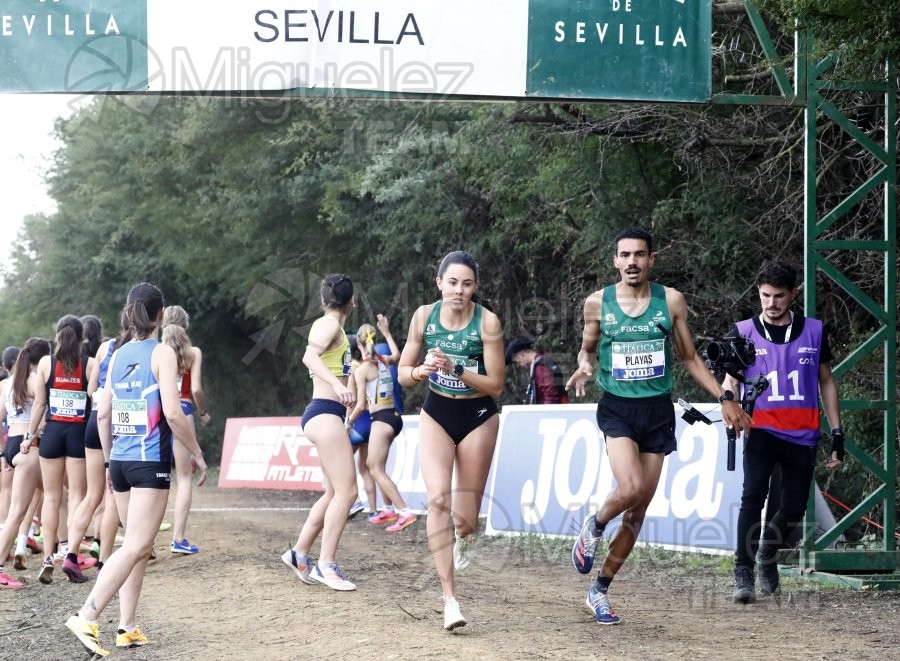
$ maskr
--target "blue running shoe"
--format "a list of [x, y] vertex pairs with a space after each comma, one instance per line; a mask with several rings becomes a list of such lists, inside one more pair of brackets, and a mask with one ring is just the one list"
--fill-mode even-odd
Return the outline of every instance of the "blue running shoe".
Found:
[[594, 615], [598, 624], [611, 625], [619, 624], [620, 618], [613, 612], [607, 593], [601, 592], [597, 586], [596, 581], [587, 589], [586, 604], [589, 609]]
[[178, 541], [173, 541], [171, 545], [171, 552], [174, 554], [183, 554], [187, 555], [199, 553], [199, 548], [189, 542], [185, 539]]
[[596, 521], [596, 514], [590, 513], [585, 518], [579, 535], [572, 549], [572, 562], [577, 571], [582, 574], [588, 574], [591, 570], [593, 566], [595, 551], [602, 537], [603, 528], [597, 528]]
[[348, 518], [353, 519], [358, 513], [365, 511], [365, 505], [360, 501], [356, 501], [351, 507], [348, 514]]

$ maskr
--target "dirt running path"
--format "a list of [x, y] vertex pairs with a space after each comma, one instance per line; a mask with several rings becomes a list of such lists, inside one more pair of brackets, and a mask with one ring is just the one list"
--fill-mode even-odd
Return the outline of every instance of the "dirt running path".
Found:
[[[304, 512], [316, 496], [297, 492], [197, 489], [187, 537], [203, 549], [196, 557], [170, 555], [168, 532], [157, 537], [158, 560], [152, 563], [145, 581], [138, 623], [152, 643], [143, 649], [113, 650], [110, 659], [149, 660], [164, 659], [305, 660], [359, 657], [383, 659], [670, 659], [697, 658], [874, 659], [895, 658], [900, 648], [900, 594], [821, 590], [812, 585], [793, 583], [779, 607], [772, 601], [745, 608], [730, 604], [731, 583], [721, 559], [674, 558], [672, 553], [642, 553], [615, 581], [610, 596], [624, 623], [613, 628], [596, 625], [583, 603], [587, 580], [574, 572], [568, 560], [568, 544], [530, 540], [481, 540], [476, 564], [458, 579], [459, 600], [470, 625], [451, 633], [443, 631], [439, 588], [426, 546], [423, 519], [402, 533], [392, 535], [367, 523], [363, 514], [349, 523], [341, 549], [341, 567], [359, 585], [356, 592], [342, 593], [302, 584], [278, 558], [294, 541]], [[87, 655], [62, 624], [80, 604], [92, 585], [71, 585], [58, 570], [50, 587], [37, 582], [38, 559], [34, 557], [29, 571], [13, 573], [28, 578], [28, 586], [18, 592], [0, 591], [0, 659], [87, 659]], [[101, 639], [112, 647], [118, 612], [114, 601], [101, 622]]]

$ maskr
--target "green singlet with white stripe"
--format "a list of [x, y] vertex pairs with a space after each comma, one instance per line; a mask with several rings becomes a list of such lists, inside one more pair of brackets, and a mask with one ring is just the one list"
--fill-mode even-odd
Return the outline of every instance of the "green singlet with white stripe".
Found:
[[638, 317], [631, 317], [624, 312], [616, 300], [616, 286], [606, 287], [603, 293], [600, 324], [601, 333], [598, 352], [599, 364], [595, 382], [604, 391], [625, 398], [645, 398], [671, 393], [673, 381], [672, 374], [672, 349], [666, 333], [659, 329], [660, 324], [671, 334], [672, 325], [665, 296], [665, 286], [650, 282], [651, 298], [647, 310]]
[[[476, 303], [474, 313], [469, 323], [461, 330], [447, 330], [440, 324], [440, 311], [442, 302], [438, 301], [433, 307], [427, 320], [423, 338], [427, 349], [440, 349], [455, 364], [462, 364], [464, 368], [482, 375], [486, 374], [484, 366], [484, 348], [481, 336], [481, 326], [482, 306]], [[436, 371], [430, 377], [430, 388], [436, 392], [455, 396], [477, 394], [477, 390], [468, 386], [454, 375]]]

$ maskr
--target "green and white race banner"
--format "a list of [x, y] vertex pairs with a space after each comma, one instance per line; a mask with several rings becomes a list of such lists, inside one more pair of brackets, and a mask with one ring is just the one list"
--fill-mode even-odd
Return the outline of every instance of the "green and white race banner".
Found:
[[711, 95], [711, 0], [458, 0], [452, 3], [429, 0], [295, 0], [291, 2], [255, 0], [0, 0], [0, 91], [89, 93], [132, 92], [213, 94], [264, 93], [311, 90], [321, 94], [381, 93], [446, 98], [458, 96], [513, 98], [604, 99], [704, 101]]

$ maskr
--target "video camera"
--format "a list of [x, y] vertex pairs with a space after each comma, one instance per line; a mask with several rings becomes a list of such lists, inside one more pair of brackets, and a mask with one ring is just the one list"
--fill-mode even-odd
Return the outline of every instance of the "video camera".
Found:
[[[752, 413], [755, 401], [768, 387], [768, 380], [760, 374], [752, 380], [747, 380], [741, 372], [754, 365], [756, 358], [755, 344], [746, 337], [723, 337], [710, 339], [703, 354], [707, 366], [719, 379], [728, 374], [745, 386], [744, 398], [737, 402], [745, 412]], [[732, 427], [726, 427], [727, 447], [727, 471], [735, 470], [736, 432]], [[700, 420], [710, 425], [709, 419], [688, 405], [682, 404], [685, 411], [683, 418], [690, 424]]]
[[749, 339], [742, 337], [725, 337], [723, 338], [714, 338], [709, 341], [705, 351], [704, 356], [707, 367], [717, 375], [731, 374], [732, 376], [755, 364], [756, 354], [755, 344]]

